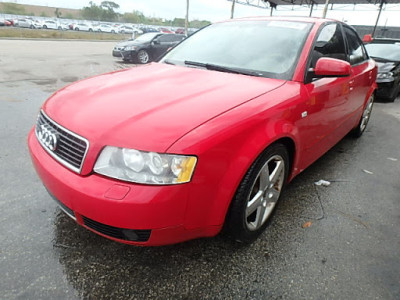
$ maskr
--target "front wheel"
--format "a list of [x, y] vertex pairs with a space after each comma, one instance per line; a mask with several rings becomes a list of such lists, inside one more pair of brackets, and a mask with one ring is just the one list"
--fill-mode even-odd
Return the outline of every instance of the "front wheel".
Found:
[[228, 235], [235, 240], [240, 242], [249, 243], [253, 242], [265, 229], [274, 211], [286, 182], [289, 171], [289, 157], [288, 152], [285, 146], [281, 144], [273, 144], [264, 151], [251, 166], [240, 184], [232, 201], [225, 224]]
[[147, 51], [145, 50], [139, 50], [137, 54], [137, 61], [141, 64], [145, 64], [149, 62], [150, 61], [150, 57]]
[[372, 94], [368, 100], [367, 103], [364, 108], [363, 113], [357, 127], [352, 130], [352, 135], [357, 138], [361, 136], [365, 130], [369, 121], [371, 114], [374, 101], [374, 94]]

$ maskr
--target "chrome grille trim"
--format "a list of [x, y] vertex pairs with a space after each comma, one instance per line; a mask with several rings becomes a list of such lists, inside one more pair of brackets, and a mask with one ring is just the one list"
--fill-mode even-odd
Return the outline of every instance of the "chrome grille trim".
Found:
[[[73, 171], [77, 173], [81, 173], [82, 167], [86, 157], [89, 147], [89, 141], [86, 139], [69, 130], [52, 120], [41, 110], [38, 117], [35, 129], [35, 133], [38, 140], [42, 147], [56, 160], [60, 163]], [[42, 125], [48, 126], [56, 133], [58, 138], [57, 148], [53, 151], [48, 148], [41, 140], [38, 135], [38, 127]]]

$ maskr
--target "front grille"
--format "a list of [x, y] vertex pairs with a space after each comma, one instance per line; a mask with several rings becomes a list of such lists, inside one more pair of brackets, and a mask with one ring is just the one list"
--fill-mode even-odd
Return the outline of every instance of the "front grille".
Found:
[[90, 219], [86, 217], [82, 216], [85, 225], [90, 228], [97, 232], [104, 234], [104, 235], [118, 239], [130, 241], [144, 242], [148, 241], [152, 230], [135, 230], [119, 228], [103, 224]]
[[88, 150], [89, 142], [84, 138], [72, 132], [51, 120], [42, 110], [39, 114], [35, 130], [37, 138], [45, 150], [58, 161], [75, 172], [80, 173], [84, 159]]

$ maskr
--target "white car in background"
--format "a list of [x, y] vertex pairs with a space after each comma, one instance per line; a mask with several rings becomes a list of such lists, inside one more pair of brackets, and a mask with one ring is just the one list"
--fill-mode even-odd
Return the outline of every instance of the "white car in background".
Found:
[[56, 22], [52, 20], [44, 20], [42, 23], [42, 28], [45, 29], [58, 29], [58, 25], [57, 22]]
[[123, 25], [118, 28], [118, 32], [123, 34], [127, 33], [128, 34], [134, 34], [132, 33], [139, 34], [143, 34], [143, 31], [135, 27], [127, 25]]
[[87, 31], [91, 32], [94, 31], [93, 26], [91, 24], [85, 23], [78, 23], [73, 25], [73, 30], [78, 31]]
[[94, 31], [98, 32], [115, 33], [117, 32], [117, 29], [110, 25], [106, 24], [101, 24], [99, 25], [94, 27]]
[[19, 18], [15, 24], [17, 25], [15, 26], [26, 28], [33, 28], [31, 29], [35, 28], [34, 23], [33, 25], [33, 20], [31, 19]]

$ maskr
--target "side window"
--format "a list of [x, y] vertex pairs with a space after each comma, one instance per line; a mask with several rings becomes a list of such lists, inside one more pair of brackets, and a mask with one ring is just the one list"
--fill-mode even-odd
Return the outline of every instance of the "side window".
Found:
[[170, 42], [170, 37], [167, 35], [163, 35], [159, 37], [158, 40], [160, 43]]
[[366, 54], [366, 52], [363, 45], [355, 31], [350, 28], [346, 26], [345, 25], [344, 30], [346, 35], [348, 48], [349, 60], [352, 65], [357, 64], [364, 61], [368, 58]]
[[344, 40], [342, 32], [341, 27], [338, 23], [333, 23], [327, 25], [321, 30], [319, 34], [313, 50], [311, 53], [311, 68], [314, 68], [318, 59], [322, 57], [327, 57], [339, 59], [346, 60], [346, 56]]

